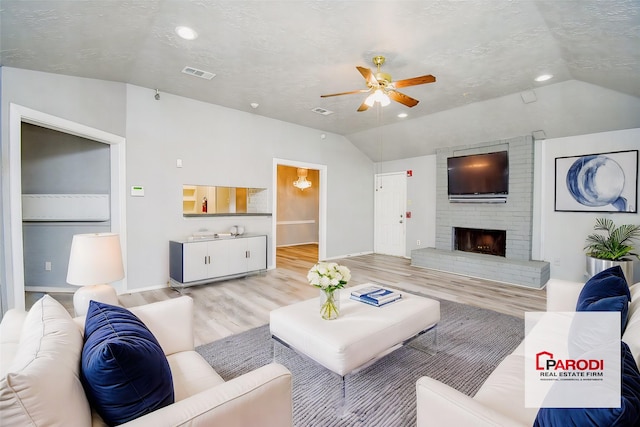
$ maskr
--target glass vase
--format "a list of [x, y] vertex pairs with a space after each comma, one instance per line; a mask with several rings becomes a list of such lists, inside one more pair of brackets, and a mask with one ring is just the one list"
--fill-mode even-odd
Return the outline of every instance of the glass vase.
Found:
[[340, 308], [340, 304], [339, 291], [335, 290], [331, 291], [322, 289], [320, 291], [320, 313], [322, 318], [326, 320], [331, 320], [336, 319], [339, 315]]

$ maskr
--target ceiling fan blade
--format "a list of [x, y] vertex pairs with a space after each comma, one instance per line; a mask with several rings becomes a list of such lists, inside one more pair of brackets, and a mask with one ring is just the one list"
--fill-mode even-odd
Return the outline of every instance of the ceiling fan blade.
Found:
[[364, 101], [357, 110], [357, 112], [359, 112], [366, 111], [369, 107]]
[[361, 90], [357, 90], [345, 92], [330, 94], [325, 95], [321, 95], [321, 99], [322, 98], [337, 96], [352, 94], [367, 92], [369, 92], [370, 89], [363, 89]]
[[411, 86], [424, 84], [428, 83], [432, 83], [436, 81], [435, 77], [431, 75], [425, 75], [423, 76], [401, 80], [392, 83], [395, 88], [401, 88]]
[[387, 92], [387, 94], [391, 99], [404, 105], [408, 107], [413, 107], [419, 103], [419, 101], [413, 98], [401, 93], [396, 91], [391, 90]]
[[356, 66], [358, 70], [362, 75], [370, 86], [375, 88], [379, 87], [379, 84], [377, 80], [373, 74], [370, 69], [364, 67]]

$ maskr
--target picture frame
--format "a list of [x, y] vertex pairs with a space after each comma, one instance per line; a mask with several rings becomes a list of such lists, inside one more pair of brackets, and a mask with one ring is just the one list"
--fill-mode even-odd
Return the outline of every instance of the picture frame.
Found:
[[555, 195], [554, 206], [556, 212], [600, 212], [623, 213], [637, 213], [638, 185], [638, 150], [621, 151], [555, 158]]

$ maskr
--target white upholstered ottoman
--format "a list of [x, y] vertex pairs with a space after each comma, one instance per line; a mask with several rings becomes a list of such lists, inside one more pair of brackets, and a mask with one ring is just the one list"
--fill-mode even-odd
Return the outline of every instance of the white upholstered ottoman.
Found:
[[439, 301], [417, 296], [403, 292], [400, 300], [381, 307], [376, 307], [349, 299], [351, 291], [358, 288], [373, 285], [370, 283], [340, 290], [340, 316], [334, 320], [323, 320], [320, 315], [318, 298], [312, 299], [273, 310], [270, 314], [270, 329], [272, 337], [313, 360], [342, 377], [393, 351], [409, 340], [435, 327], [440, 319], [440, 305]]

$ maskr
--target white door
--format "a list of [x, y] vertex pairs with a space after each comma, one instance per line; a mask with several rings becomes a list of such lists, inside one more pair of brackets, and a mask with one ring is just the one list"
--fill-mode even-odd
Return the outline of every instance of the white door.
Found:
[[374, 251], [375, 253], [399, 256], [406, 256], [406, 174], [403, 172], [399, 173], [385, 174], [376, 174], [375, 179], [375, 218]]

